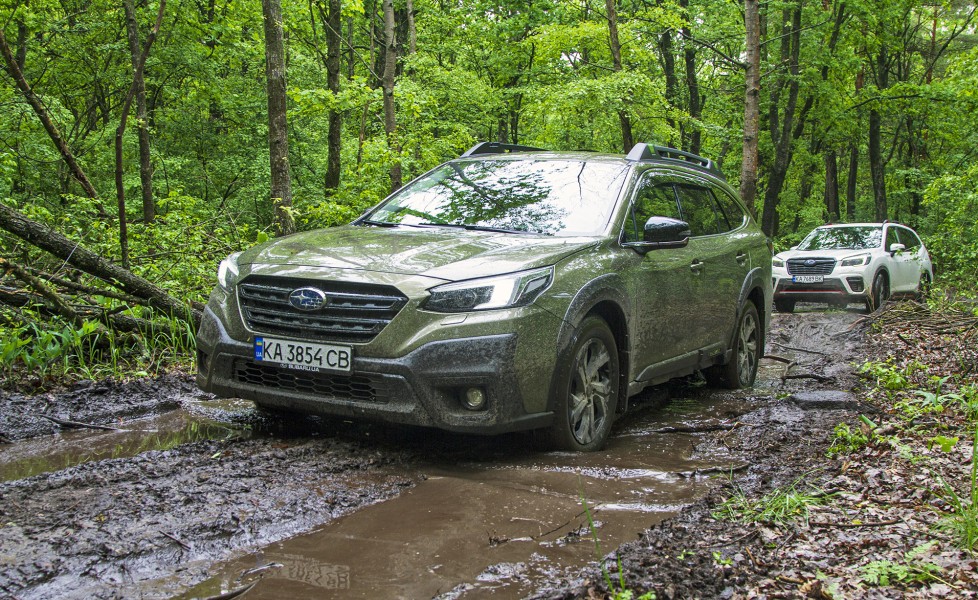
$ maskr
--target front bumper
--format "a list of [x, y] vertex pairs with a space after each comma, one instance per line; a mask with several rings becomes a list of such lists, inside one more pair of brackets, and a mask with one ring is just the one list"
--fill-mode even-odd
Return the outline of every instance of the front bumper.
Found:
[[[429, 342], [398, 358], [373, 358], [354, 355], [351, 374], [297, 371], [255, 362], [252, 344], [233, 340], [209, 306], [205, 311], [198, 337], [198, 384], [203, 390], [225, 397], [236, 397], [252, 400], [261, 405], [281, 409], [379, 420], [458, 431], [493, 434], [549, 426], [554, 416], [549, 412], [526, 414], [516, 367], [517, 333], [501, 334]], [[488, 400], [485, 410], [473, 411], [463, 408], [459, 398], [470, 387], [482, 388]]]
[[832, 303], [851, 302], [864, 302], [870, 295], [870, 286], [863, 276], [857, 273], [825, 276], [821, 283], [794, 283], [791, 276], [786, 274], [774, 274], [773, 279], [775, 300], [787, 299], [799, 302], [828, 302]]

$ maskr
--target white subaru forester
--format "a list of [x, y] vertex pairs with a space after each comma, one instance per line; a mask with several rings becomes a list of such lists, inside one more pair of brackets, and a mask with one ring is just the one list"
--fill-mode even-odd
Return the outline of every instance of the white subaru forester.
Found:
[[890, 296], [921, 296], [933, 279], [933, 266], [927, 250], [917, 234], [911, 229], [895, 222], [826, 225], [816, 228], [797, 246], [773, 257], [774, 305], [779, 312], [793, 312], [796, 302], [817, 302], [842, 307], [854, 302], [864, 303], [869, 311], [881, 306]]

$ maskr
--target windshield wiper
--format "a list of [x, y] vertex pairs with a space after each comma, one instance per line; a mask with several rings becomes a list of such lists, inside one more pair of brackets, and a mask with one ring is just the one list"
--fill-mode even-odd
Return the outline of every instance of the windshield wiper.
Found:
[[536, 235], [536, 232], [495, 227], [468, 224], [452, 223], [421, 223], [417, 226], [430, 227], [442, 227], [463, 229], [473, 231], [479, 231], [503, 233], [524, 234]]
[[401, 224], [397, 223], [378, 221], [373, 220], [369, 219], [365, 219], [360, 221], [359, 220], [359, 224], [366, 225], [381, 227], [385, 227], [389, 228], [401, 226]]

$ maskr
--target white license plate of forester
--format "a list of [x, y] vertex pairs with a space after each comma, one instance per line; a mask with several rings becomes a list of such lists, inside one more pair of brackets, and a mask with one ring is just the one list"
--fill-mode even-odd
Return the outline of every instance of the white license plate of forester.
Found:
[[328, 370], [333, 371], [350, 372], [352, 363], [352, 348], [348, 346], [303, 342], [264, 337], [256, 337], [254, 344], [254, 356], [256, 361], [267, 363], [273, 363], [286, 368], [310, 371]]
[[823, 283], [824, 279], [824, 275], [797, 275], [792, 278], [793, 283]]

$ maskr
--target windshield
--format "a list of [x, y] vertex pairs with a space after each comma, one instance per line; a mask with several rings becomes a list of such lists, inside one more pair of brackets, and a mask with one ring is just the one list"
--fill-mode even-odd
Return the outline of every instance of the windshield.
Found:
[[854, 226], [848, 227], [818, 228], [812, 231], [798, 246], [798, 250], [818, 250], [841, 249], [866, 250], [880, 247], [882, 243], [882, 226]]
[[491, 159], [447, 163], [415, 181], [366, 218], [365, 223], [380, 225], [451, 226], [563, 236], [592, 236], [602, 232], [610, 219], [628, 171], [628, 165], [574, 159], [506, 160]]

